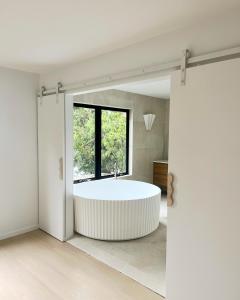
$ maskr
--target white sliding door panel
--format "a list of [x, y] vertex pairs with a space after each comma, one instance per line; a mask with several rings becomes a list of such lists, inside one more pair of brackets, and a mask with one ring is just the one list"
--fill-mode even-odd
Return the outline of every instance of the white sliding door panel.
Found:
[[167, 300], [240, 300], [240, 235], [239, 231], [240, 227], [240, 59], [230, 60], [187, 69], [186, 86], [180, 86], [180, 71], [175, 71], [172, 76], [170, 107], [169, 171], [174, 174], [174, 195], [175, 203], [174, 207], [169, 209], [168, 220], [167, 269]]
[[38, 135], [39, 169], [39, 222], [40, 228], [60, 240], [64, 240], [65, 234], [65, 154], [65, 130], [64, 99], [64, 95], [59, 93], [57, 101], [56, 95], [45, 96], [45, 97], [38, 101]]

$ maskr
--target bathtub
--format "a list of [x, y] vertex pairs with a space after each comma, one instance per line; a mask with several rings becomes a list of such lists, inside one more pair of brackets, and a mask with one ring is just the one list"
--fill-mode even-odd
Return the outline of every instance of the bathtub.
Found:
[[112, 179], [110, 180], [100, 180], [81, 183], [74, 185], [74, 198], [75, 220], [75, 230], [82, 235], [95, 239], [104, 240], [127, 240], [139, 238], [147, 235], [157, 229], [159, 221], [161, 190], [156, 186], [151, 184], [138, 181], [128, 180], [118, 180]]

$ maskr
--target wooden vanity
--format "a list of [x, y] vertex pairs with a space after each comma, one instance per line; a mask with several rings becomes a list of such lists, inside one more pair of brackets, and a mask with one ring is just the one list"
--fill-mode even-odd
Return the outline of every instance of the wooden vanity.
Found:
[[153, 184], [157, 185], [158, 186], [164, 191], [166, 192], [167, 190], [167, 183], [168, 165], [168, 161], [164, 160], [160, 160], [158, 161], [154, 161], [153, 164]]

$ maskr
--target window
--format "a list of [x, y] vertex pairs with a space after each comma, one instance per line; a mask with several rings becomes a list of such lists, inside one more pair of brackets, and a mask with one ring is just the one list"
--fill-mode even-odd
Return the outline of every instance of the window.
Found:
[[128, 174], [128, 162], [129, 140], [129, 110], [114, 108], [74, 103], [73, 118], [73, 138], [74, 160], [74, 183], [76, 183], [88, 180], [105, 178], [114, 176], [116, 165], [117, 167], [118, 176]]

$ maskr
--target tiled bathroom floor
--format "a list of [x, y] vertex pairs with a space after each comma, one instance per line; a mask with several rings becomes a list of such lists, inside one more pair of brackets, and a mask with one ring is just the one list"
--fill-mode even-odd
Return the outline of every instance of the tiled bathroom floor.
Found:
[[139, 282], [143, 285], [158, 293], [163, 296], [165, 296], [165, 281], [166, 259], [166, 237], [167, 215], [166, 197], [163, 197], [161, 202], [160, 217], [160, 225], [156, 231], [146, 237], [131, 241], [111, 242], [102, 241], [90, 239], [77, 234], [70, 240], [67, 242], [78, 248], [99, 260]]

